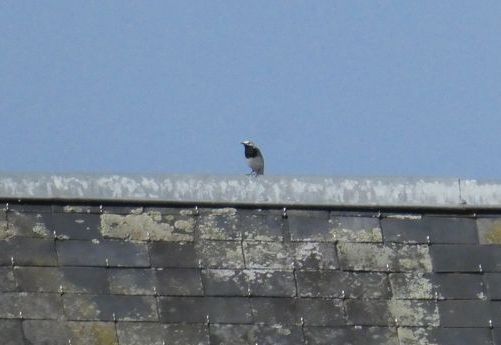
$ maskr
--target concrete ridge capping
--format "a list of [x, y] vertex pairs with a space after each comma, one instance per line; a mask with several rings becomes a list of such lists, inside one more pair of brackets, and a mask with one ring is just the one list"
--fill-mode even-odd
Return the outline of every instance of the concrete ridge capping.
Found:
[[501, 208], [501, 182], [489, 181], [463, 180], [455, 178], [359, 177], [322, 177], [240, 176], [194, 175], [143, 175], [121, 174], [25, 174], [3, 173], [0, 177], [0, 199], [54, 199], [82, 201], [94, 200], [105, 201], [129, 201], [240, 204], [258, 204], [274, 206], [292, 205], [333, 206], [356, 206], [456, 208]]

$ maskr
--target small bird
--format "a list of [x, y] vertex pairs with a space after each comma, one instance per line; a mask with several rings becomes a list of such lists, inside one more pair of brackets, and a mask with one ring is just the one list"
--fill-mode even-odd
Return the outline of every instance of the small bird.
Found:
[[256, 145], [256, 144], [251, 141], [244, 141], [240, 143], [243, 144], [245, 149], [245, 156], [247, 160], [247, 165], [252, 169], [251, 175], [257, 176], [258, 175], [263, 175], [264, 171], [264, 159], [262, 154], [260, 150]]

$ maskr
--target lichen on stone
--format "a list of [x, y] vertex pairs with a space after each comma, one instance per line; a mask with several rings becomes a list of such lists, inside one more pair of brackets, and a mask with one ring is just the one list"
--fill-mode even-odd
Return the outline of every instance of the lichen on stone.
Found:
[[486, 218], [476, 220], [477, 224], [479, 236], [479, 240], [480, 244], [501, 244], [501, 219], [497, 218], [492, 219]]

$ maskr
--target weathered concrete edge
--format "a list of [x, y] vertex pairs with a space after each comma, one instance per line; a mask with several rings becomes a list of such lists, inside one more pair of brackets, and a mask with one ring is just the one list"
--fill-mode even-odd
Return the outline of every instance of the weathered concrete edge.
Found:
[[475, 180], [460, 180], [456, 178], [355, 177], [297, 177], [261, 176], [257, 178], [249, 176], [158, 175], [95, 174], [0, 174], [0, 199], [58, 199], [69, 200], [138, 201], [241, 204], [287, 205], [348, 206], [374, 206], [405, 207], [409, 206], [458, 208], [473, 207], [501, 207], [501, 182], [479, 182]]

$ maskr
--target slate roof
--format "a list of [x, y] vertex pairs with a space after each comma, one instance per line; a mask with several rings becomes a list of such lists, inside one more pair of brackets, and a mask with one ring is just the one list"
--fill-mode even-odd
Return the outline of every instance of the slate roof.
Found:
[[398, 208], [354, 205], [290, 205], [285, 209], [277, 204], [257, 205], [250, 202], [207, 203], [140, 200], [122, 202], [121, 197], [87, 200], [64, 198], [56, 196], [18, 200], [4, 194], [0, 206], [0, 340], [1, 345], [49, 344], [121, 345], [204, 344], [284, 344], [319, 345], [323, 344], [406, 345], [416, 344], [463, 345], [501, 345], [501, 210], [490, 207], [466, 207], [462, 204]]

